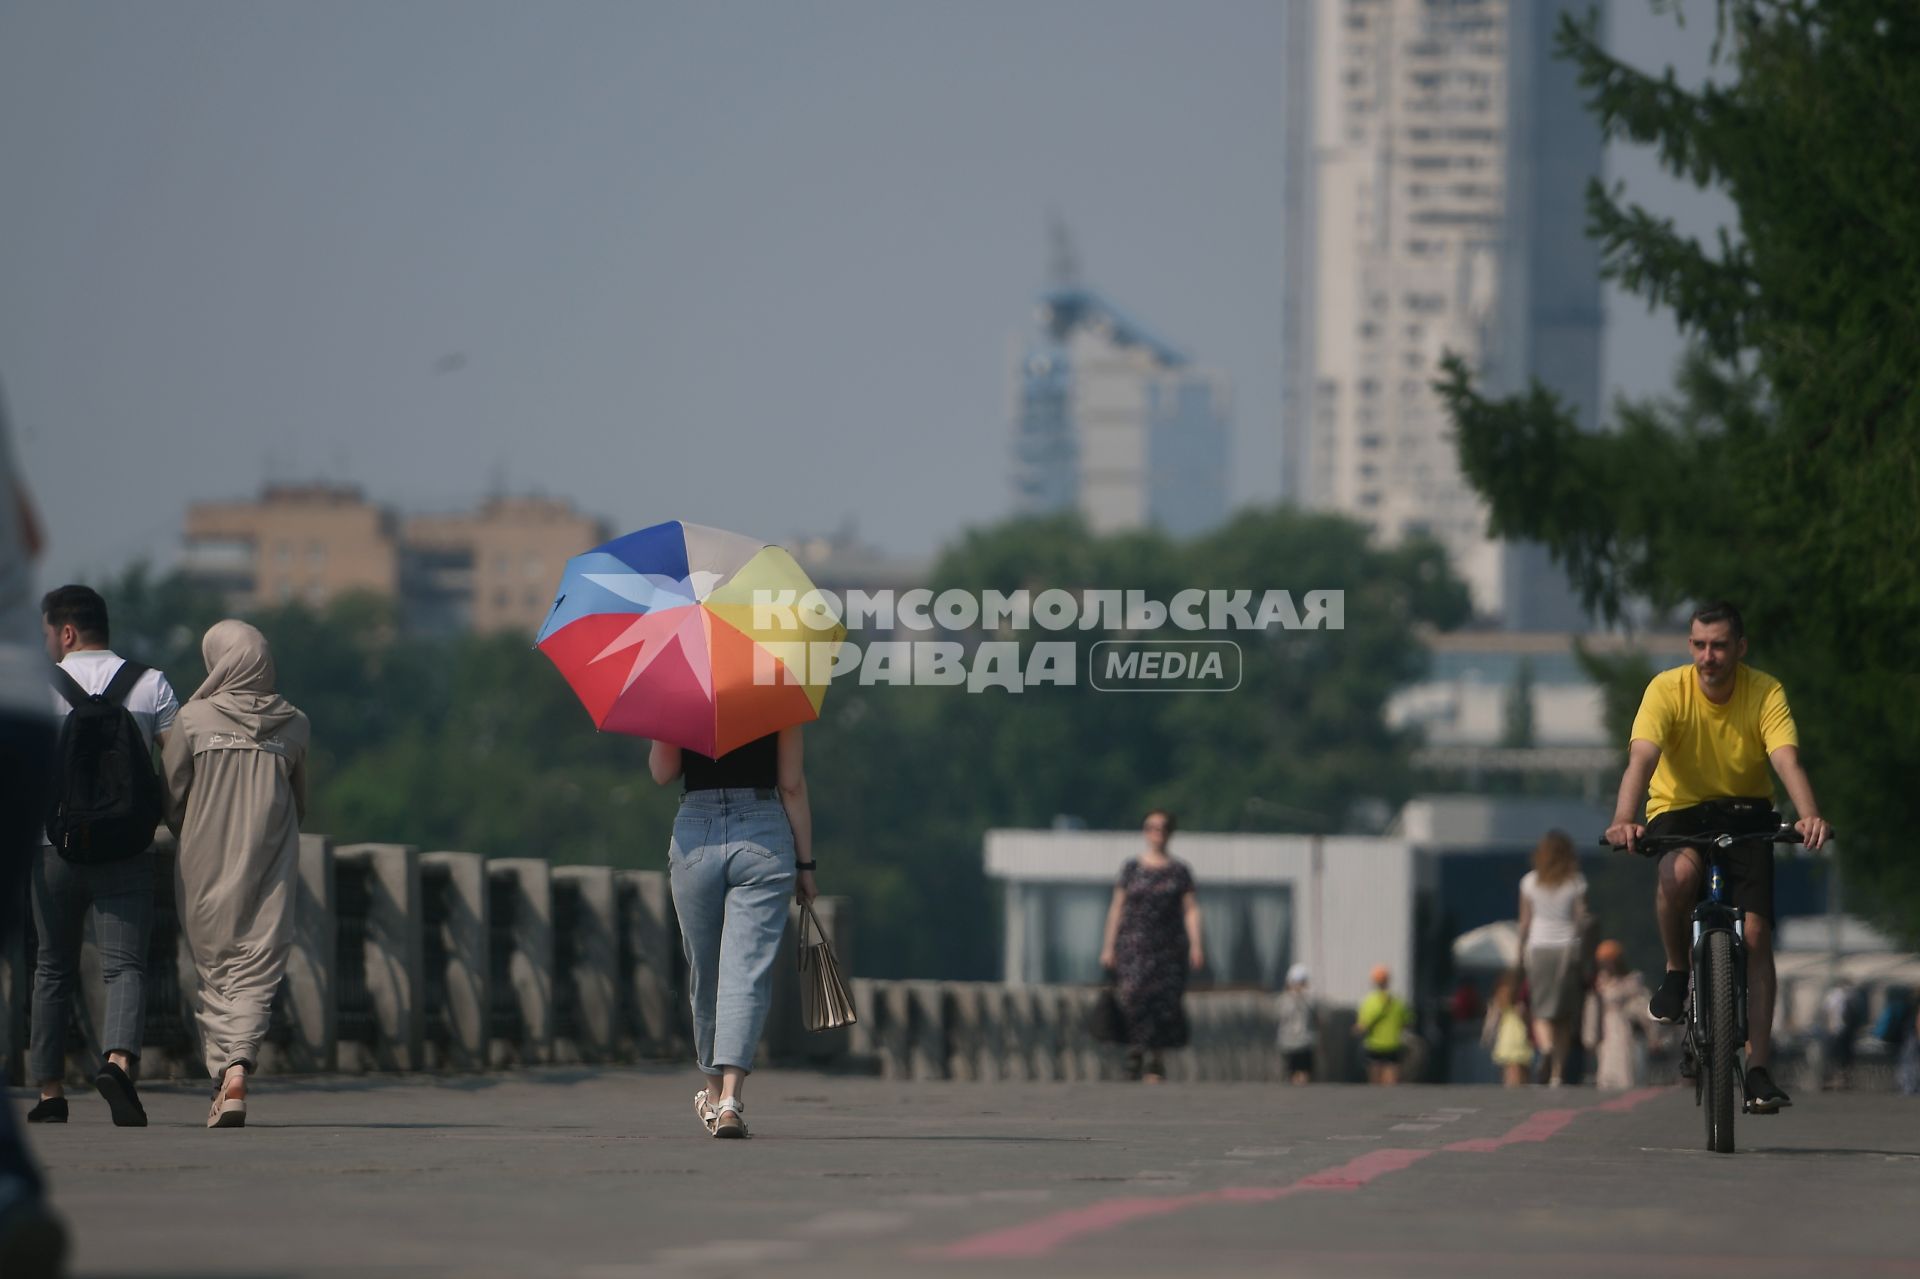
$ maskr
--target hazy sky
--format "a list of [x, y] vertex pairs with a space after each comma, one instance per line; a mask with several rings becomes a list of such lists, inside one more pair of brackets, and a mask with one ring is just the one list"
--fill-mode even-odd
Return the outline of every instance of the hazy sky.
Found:
[[[43, 578], [64, 579], [175, 551], [188, 500], [252, 496], [266, 478], [350, 480], [402, 508], [459, 508], [496, 485], [568, 496], [624, 527], [677, 516], [778, 538], [856, 518], [865, 538], [912, 555], [1008, 510], [1009, 350], [1045, 280], [1047, 214], [1057, 209], [1074, 231], [1086, 280], [1235, 384], [1237, 501], [1278, 493], [1281, 0], [741, 0], [696, 4], [409, 0], [405, 3], [0, 3], [0, 360], [22, 456], [52, 536]], [[1684, 31], [1641, 0], [1614, 0], [1614, 43], [1631, 61], [1703, 71], [1712, 16], [1699, 0]], [[1672, 327], [1619, 296], [1609, 299], [1608, 385], [1639, 393], [1663, 386], [1674, 356]], [[1610, 155], [1611, 171], [1695, 228], [1723, 217], [1719, 203], [1661, 182], [1645, 155]]]

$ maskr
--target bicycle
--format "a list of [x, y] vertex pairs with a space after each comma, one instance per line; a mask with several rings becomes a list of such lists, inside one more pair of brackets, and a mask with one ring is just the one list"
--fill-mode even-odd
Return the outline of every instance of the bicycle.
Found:
[[1698, 849], [1708, 859], [1707, 892], [1693, 909], [1690, 980], [1682, 1075], [1692, 1066], [1696, 1103], [1704, 1110], [1708, 1150], [1717, 1153], [1734, 1153], [1735, 1096], [1742, 1097], [1740, 1110], [1748, 1110], [1740, 1055], [1748, 1036], [1747, 986], [1743, 912], [1726, 900], [1722, 855], [1737, 846], [1759, 843], [1797, 844], [1803, 840], [1798, 830], [1783, 824], [1777, 830], [1740, 833], [1727, 832], [1639, 837], [1634, 847], [1657, 856], [1683, 848]]

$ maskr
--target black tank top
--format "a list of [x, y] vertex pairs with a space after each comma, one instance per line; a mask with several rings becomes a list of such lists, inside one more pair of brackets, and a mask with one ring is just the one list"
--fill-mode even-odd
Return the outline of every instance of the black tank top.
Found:
[[724, 754], [716, 759], [690, 750], [682, 751], [683, 789], [687, 791], [739, 788], [756, 788], [771, 789], [777, 787], [777, 734], [769, 734]]

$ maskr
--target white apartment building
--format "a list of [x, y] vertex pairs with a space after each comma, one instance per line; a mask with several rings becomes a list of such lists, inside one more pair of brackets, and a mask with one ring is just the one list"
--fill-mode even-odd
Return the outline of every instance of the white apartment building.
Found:
[[1494, 394], [1519, 389], [1536, 376], [1562, 395], [1589, 426], [1599, 411], [1602, 321], [1597, 252], [1584, 235], [1584, 190], [1601, 168], [1601, 137], [1582, 106], [1571, 68], [1551, 57], [1553, 29], [1567, 0], [1303, 0], [1293, 5], [1286, 57], [1289, 162], [1286, 441], [1287, 488], [1295, 502], [1360, 518], [1386, 543], [1421, 532], [1439, 540], [1471, 588], [1477, 613], [1519, 630], [1572, 629], [1580, 619], [1563, 579], [1537, 549], [1489, 539], [1485, 507], [1459, 473], [1448, 418], [1433, 387], [1443, 352], [1462, 354]]

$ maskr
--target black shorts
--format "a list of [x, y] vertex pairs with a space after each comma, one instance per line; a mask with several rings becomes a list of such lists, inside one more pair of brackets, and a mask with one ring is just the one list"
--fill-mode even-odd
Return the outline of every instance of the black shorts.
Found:
[[1310, 1074], [1313, 1068], [1314, 1050], [1310, 1048], [1283, 1052], [1284, 1067], [1289, 1074], [1301, 1073]]
[[1368, 1048], [1366, 1052], [1367, 1058], [1373, 1062], [1385, 1064], [1397, 1064], [1402, 1060], [1404, 1053], [1404, 1048], [1397, 1048], [1390, 1050], [1377, 1050]]
[[[1782, 821], [1769, 800], [1717, 800], [1684, 809], [1666, 811], [1646, 823], [1648, 836], [1681, 836], [1706, 833], [1753, 833], [1776, 830]], [[1760, 916], [1771, 924], [1774, 919], [1774, 846], [1770, 844], [1745, 844], [1718, 855], [1725, 873], [1728, 898], [1737, 909]]]

